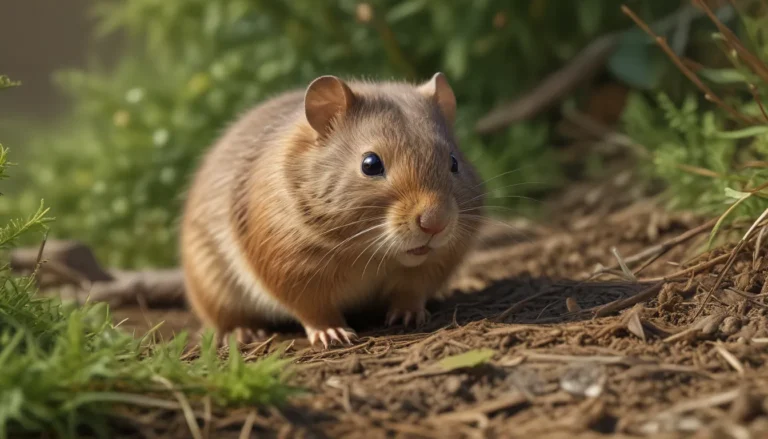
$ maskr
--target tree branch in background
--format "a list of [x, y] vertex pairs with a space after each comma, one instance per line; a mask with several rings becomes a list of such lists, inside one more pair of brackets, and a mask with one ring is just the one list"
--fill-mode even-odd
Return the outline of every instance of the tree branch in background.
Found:
[[183, 273], [178, 267], [164, 270], [152, 270], [129, 272], [117, 272], [115, 281], [94, 283], [89, 293], [89, 300], [106, 302], [113, 308], [135, 305], [145, 305], [150, 308], [180, 308], [185, 306], [185, 293]]
[[[474, 130], [479, 134], [489, 134], [507, 127], [512, 124], [535, 116], [555, 104], [579, 85], [592, 77], [605, 63], [615, 50], [625, 32], [616, 32], [599, 37], [588, 45], [567, 64], [562, 68], [546, 78], [530, 92], [511, 102], [504, 104], [492, 110], [478, 121]], [[703, 15], [702, 11], [691, 5], [686, 5], [675, 12], [661, 19], [652, 25], [660, 33], [665, 33], [677, 25], [681, 17], [689, 16], [693, 19]]]
[[[114, 280], [114, 277], [101, 267], [90, 248], [81, 243], [73, 241], [47, 241], [41, 257], [47, 262], [43, 265], [57, 267], [52, 269], [47, 268], [42, 271], [53, 272], [48, 274], [54, 284], [58, 278], [65, 283], [97, 282]], [[10, 264], [12, 270], [19, 272], [33, 272], [41, 258], [39, 247], [17, 248], [11, 252]]]
[[[102, 268], [89, 248], [82, 243], [71, 241], [48, 241], [42, 255], [43, 262], [38, 268], [38, 277], [41, 288], [62, 287], [70, 287], [72, 297], [82, 303], [86, 300], [103, 301], [115, 307], [139, 304], [142, 299], [147, 306], [155, 308], [172, 307], [183, 307], [185, 303], [183, 273], [177, 268], [163, 270], [121, 271], [108, 272]], [[20, 273], [32, 273], [38, 265], [38, 247], [14, 249], [11, 253], [11, 269]]]
[[475, 127], [476, 132], [480, 134], [488, 134], [504, 128], [518, 121], [527, 119], [536, 115], [555, 104], [558, 100], [569, 93], [581, 83], [592, 77], [614, 51], [618, 45], [620, 34], [610, 34], [601, 37], [591, 43], [577, 55], [565, 67], [546, 78], [530, 92], [514, 101], [492, 110], [478, 121]]

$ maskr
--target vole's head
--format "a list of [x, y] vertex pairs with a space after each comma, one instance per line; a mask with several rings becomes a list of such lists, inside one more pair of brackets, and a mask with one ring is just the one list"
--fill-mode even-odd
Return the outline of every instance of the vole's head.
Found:
[[438, 72], [428, 81], [419, 85], [399, 83], [347, 83], [333, 76], [320, 77], [310, 84], [305, 93], [304, 110], [307, 123], [303, 130], [303, 140], [295, 143], [287, 159], [287, 171], [305, 223], [344, 248], [363, 254], [376, 254], [397, 260], [405, 266], [418, 266], [436, 254], [458, 247], [464, 248], [477, 229], [484, 197], [477, 173], [458, 148], [453, 132], [457, 101], [444, 75]]

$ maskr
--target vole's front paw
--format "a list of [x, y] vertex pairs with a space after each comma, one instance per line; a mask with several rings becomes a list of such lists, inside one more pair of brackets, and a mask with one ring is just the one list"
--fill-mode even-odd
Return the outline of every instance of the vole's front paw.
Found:
[[247, 328], [237, 328], [230, 331], [222, 332], [217, 332], [214, 341], [217, 347], [220, 347], [228, 345], [230, 336], [234, 334], [238, 346], [242, 346], [259, 341], [264, 340], [267, 336], [266, 332], [262, 330], [255, 331]]
[[431, 316], [427, 309], [422, 307], [421, 309], [413, 310], [407, 310], [396, 308], [391, 308], [387, 314], [386, 321], [387, 326], [392, 326], [401, 321], [406, 328], [413, 322], [417, 328], [425, 324], [430, 320]]
[[352, 340], [357, 340], [357, 335], [353, 329], [337, 327], [318, 329], [310, 327], [305, 328], [310, 343], [314, 346], [319, 340], [327, 350], [330, 344], [331, 345], [335, 343], [342, 344], [352, 345]]

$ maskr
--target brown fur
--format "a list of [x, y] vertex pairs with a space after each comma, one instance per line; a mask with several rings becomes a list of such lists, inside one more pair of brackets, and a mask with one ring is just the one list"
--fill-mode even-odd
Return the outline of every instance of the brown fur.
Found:
[[[459, 151], [452, 133], [455, 100], [442, 75], [420, 87], [401, 83], [368, 83], [322, 80], [310, 86], [311, 94], [297, 91], [284, 94], [255, 107], [232, 126], [205, 157], [190, 189], [182, 223], [181, 249], [190, 305], [205, 324], [225, 333], [239, 327], [258, 328], [268, 321], [296, 319], [306, 328], [325, 329], [346, 326], [342, 313], [376, 297], [388, 297], [394, 310], [419, 312], [429, 298], [439, 291], [473, 242], [485, 196], [476, 172]], [[452, 216], [451, 226], [432, 240], [446, 243], [433, 250], [419, 266], [403, 266], [406, 251], [424, 245], [429, 237], [418, 228], [419, 213]], [[384, 177], [367, 177], [359, 170], [364, 153], [371, 151], [379, 155], [386, 169]], [[459, 174], [451, 174], [451, 153], [459, 161]]]

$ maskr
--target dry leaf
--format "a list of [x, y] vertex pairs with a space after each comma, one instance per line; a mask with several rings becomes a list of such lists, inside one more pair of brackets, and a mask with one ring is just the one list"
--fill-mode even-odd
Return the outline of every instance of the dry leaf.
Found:
[[582, 310], [582, 309], [573, 297], [567, 297], [566, 300], [566, 306], [568, 311], [571, 312], [577, 312]]
[[643, 304], [641, 303], [635, 305], [633, 308], [626, 312], [623, 318], [623, 324], [627, 329], [631, 333], [639, 338], [644, 342], [646, 342], [646, 336], [642, 321], [640, 317], [643, 310]]
[[699, 320], [692, 327], [699, 330], [703, 333], [709, 335], [714, 334], [717, 330], [722, 322], [728, 314], [722, 313], [716, 313], [718, 314], [713, 314]]
[[646, 342], [646, 338], [643, 326], [639, 316], [639, 312], [632, 311], [627, 322], [627, 329], [633, 334], [638, 337], [644, 342]]

